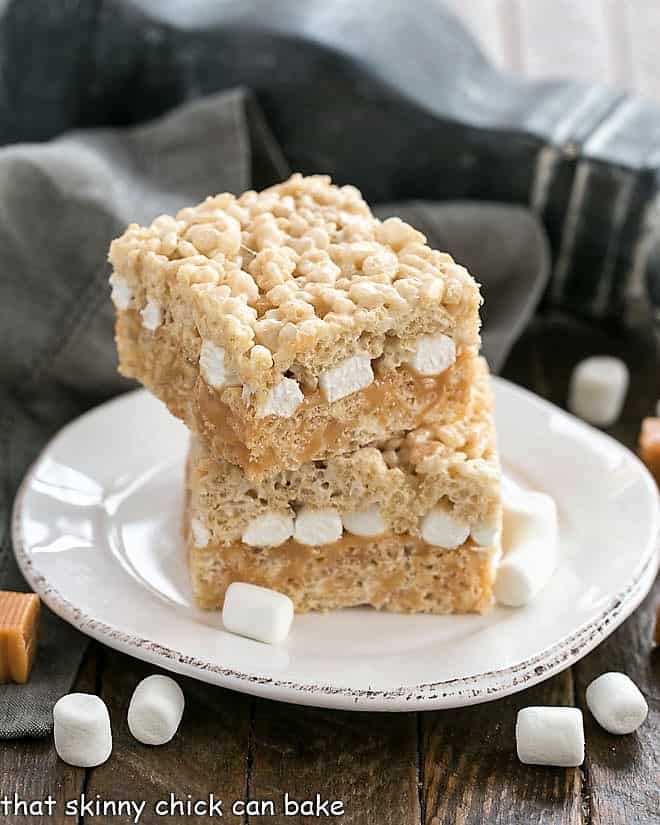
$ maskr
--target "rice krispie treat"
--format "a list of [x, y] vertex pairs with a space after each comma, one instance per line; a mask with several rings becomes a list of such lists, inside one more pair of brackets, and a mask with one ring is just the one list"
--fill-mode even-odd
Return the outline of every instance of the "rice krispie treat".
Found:
[[213, 458], [198, 439], [192, 442], [188, 465], [187, 541], [194, 594], [200, 607], [221, 607], [226, 588], [234, 580], [266, 586], [289, 595], [299, 611], [367, 604], [394, 611], [443, 613], [481, 611], [490, 603], [495, 560], [498, 556], [501, 527], [500, 470], [495, 444], [487, 370], [481, 360], [467, 418], [459, 422], [432, 430], [424, 428], [323, 461], [310, 462], [295, 471], [284, 471], [256, 482], [228, 462]]
[[326, 176], [293, 177], [260, 193], [220, 194], [173, 217], [161, 216], [148, 227], [131, 226], [110, 247], [112, 295], [117, 311], [117, 340], [121, 372], [142, 382], [204, 440], [211, 454], [241, 466], [252, 479], [341, 453], [428, 422], [447, 423], [465, 414], [479, 341], [479, 289], [472, 277], [446, 254], [430, 249], [423, 234], [396, 218], [377, 220], [355, 187], [335, 187]]

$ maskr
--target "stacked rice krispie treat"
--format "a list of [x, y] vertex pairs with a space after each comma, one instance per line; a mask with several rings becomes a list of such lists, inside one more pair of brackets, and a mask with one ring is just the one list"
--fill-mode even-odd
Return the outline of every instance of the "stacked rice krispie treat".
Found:
[[363, 604], [396, 611], [445, 613], [483, 610], [489, 604], [501, 523], [499, 480], [487, 369], [478, 355], [480, 294], [475, 280], [448, 255], [429, 248], [423, 235], [397, 218], [377, 220], [355, 187], [335, 187], [326, 176], [293, 177], [260, 193], [222, 194], [144, 227], [133, 225], [110, 247], [120, 372], [140, 380], [193, 430], [187, 476], [186, 536], [194, 594], [201, 607], [218, 608], [231, 581], [259, 583], [290, 595], [300, 611]]

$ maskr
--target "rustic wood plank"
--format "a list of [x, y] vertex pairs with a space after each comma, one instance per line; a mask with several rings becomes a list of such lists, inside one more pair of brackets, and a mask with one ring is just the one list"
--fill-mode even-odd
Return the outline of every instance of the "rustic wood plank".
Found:
[[[417, 722], [415, 714], [386, 714], [332, 711], [294, 706], [260, 700], [256, 702], [252, 741], [252, 767], [250, 777], [250, 798], [282, 800], [286, 791], [294, 800], [312, 799], [317, 792], [324, 798], [344, 802], [345, 813], [340, 821], [352, 825], [417, 825], [420, 820], [417, 778]], [[295, 823], [312, 823], [320, 820], [306, 816], [284, 817], [280, 803], [277, 815], [268, 819], [250, 818], [250, 822]]]
[[[85, 770], [65, 765], [55, 753], [52, 737], [39, 739], [22, 739], [5, 741], [0, 744], [0, 801], [6, 796], [13, 801], [15, 794], [22, 801], [46, 800], [50, 795], [55, 802], [51, 815], [44, 809], [43, 816], [36, 813], [26, 816], [19, 809], [12, 815], [0, 808], [0, 822], [28, 822], [38, 825], [45, 823], [52, 825], [71, 825], [73, 819], [65, 814], [65, 804], [68, 800], [77, 798], [84, 787]], [[80, 692], [95, 692], [96, 666], [98, 646], [94, 645], [87, 652], [73, 689]]]
[[518, 709], [531, 705], [572, 705], [574, 697], [571, 671], [567, 670], [543, 683], [513, 696], [479, 706], [421, 714], [423, 766], [422, 767], [424, 825], [528, 825], [541, 822], [545, 825], [578, 825], [584, 821], [582, 799], [582, 777], [579, 769], [542, 768], [522, 765], [517, 760], [515, 742], [515, 721]]
[[[175, 676], [186, 696], [186, 708], [180, 730], [172, 742], [160, 747], [151, 747], [139, 744], [131, 735], [127, 723], [127, 711], [132, 691], [142, 678], [159, 671], [151, 665], [107, 649], [104, 653], [101, 683], [101, 695], [108, 705], [113, 727], [113, 756], [107, 763], [89, 772], [86, 789], [88, 798], [98, 794], [104, 799], [146, 801], [147, 805], [140, 820], [141, 825], [152, 825], [170, 821], [179, 821], [196, 825], [219, 821], [217, 816], [194, 815], [156, 816], [155, 805], [159, 800], [168, 800], [170, 792], [185, 803], [189, 793], [192, 800], [208, 800], [210, 792], [225, 802], [224, 808], [245, 796], [249, 730], [249, 697], [190, 679]], [[224, 818], [235, 822], [240, 820], [225, 814]], [[87, 822], [94, 823], [100, 820], [88, 818]]]
[[[641, 607], [615, 633], [588, 656], [574, 666], [577, 702], [583, 708], [587, 743], [585, 768], [590, 790], [591, 824], [625, 823], [629, 825], [651, 825], [657, 823], [660, 810], [660, 735], [660, 649], [653, 647], [652, 636], [657, 606], [660, 602], [660, 578]], [[649, 717], [636, 733], [626, 736], [613, 736], [604, 731], [595, 721], [587, 709], [584, 694], [589, 682], [606, 671], [621, 671], [630, 676], [646, 697], [649, 705]]]
[[[584, 710], [587, 746], [584, 770], [587, 778], [590, 821], [597, 825], [616, 822], [638, 825], [656, 822], [660, 808], [660, 792], [657, 780], [660, 757], [658, 734], [660, 727], [660, 658], [651, 641], [656, 607], [660, 598], [660, 581], [656, 581], [654, 590], [641, 607], [610, 638], [573, 667], [576, 690], [576, 701]], [[660, 375], [657, 368], [657, 346], [651, 330], [597, 329], [583, 323], [559, 317], [552, 317], [537, 327], [539, 357], [546, 379], [547, 396], [556, 403], [564, 405], [572, 367], [582, 358], [595, 354], [614, 354], [627, 362], [631, 375], [631, 382], [622, 417], [607, 431], [629, 447], [635, 450], [641, 419], [652, 413], [656, 400], [660, 395]], [[630, 675], [647, 697], [650, 709], [649, 719], [635, 735], [622, 737], [610, 736], [597, 725], [586, 707], [584, 693], [591, 679], [609, 670], [619, 670]]]

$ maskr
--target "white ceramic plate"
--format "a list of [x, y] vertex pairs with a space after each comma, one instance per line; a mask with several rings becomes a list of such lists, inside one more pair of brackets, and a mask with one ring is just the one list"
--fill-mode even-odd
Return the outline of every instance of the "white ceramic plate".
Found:
[[73, 422], [53, 439], [27, 475], [15, 503], [13, 529], [16, 557], [27, 579], [52, 610], [87, 634], [115, 648], [171, 670], [245, 692], [296, 703], [342, 708], [391, 711], [462, 706], [497, 698], [543, 680], [579, 659], [608, 635], [634, 610], [651, 586], [657, 569], [658, 499], [654, 482], [636, 457], [616, 442], [526, 391], [495, 378], [499, 442], [506, 472], [519, 482], [549, 492], [557, 502], [561, 523], [561, 563], [552, 581], [533, 604], [521, 609], [494, 608], [488, 615], [447, 617], [391, 615], [363, 608], [296, 617], [290, 637], [283, 646], [272, 647], [225, 633], [219, 613], [199, 611], [192, 606], [185, 566], [180, 522], [187, 432], [156, 400], [144, 391], [130, 393], [96, 409]]

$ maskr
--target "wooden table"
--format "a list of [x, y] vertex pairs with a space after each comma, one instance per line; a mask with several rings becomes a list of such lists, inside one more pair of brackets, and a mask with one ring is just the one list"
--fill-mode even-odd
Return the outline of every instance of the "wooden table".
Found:
[[[285, 792], [297, 799], [323, 798], [343, 801], [346, 813], [339, 821], [364, 825], [446, 825], [590, 823], [601, 825], [649, 825], [660, 822], [660, 648], [652, 649], [651, 637], [656, 605], [660, 602], [659, 583], [637, 612], [603, 644], [575, 666], [540, 685], [503, 700], [461, 710], [397, 714], [350, 713], [297, 707], [254, 698], [181, 678], [187, 701], [185, 720], [174, 742], [158, 749], [141, 746], [132, 739], [126, 725], [127, 704], [135, 684], [154, 668], [93, 643], [77, 680], [76, 690], [98, 692], [109, 705], [114, 731], [114, 753], [106, 765], [87, 771], [69, 767], [57, 760], [51, 740], [5, 742], [0, 745], [0, 793], [38, 800], [51, 793], [59, 802], [54, 817], [10, 818], [7, 822], [99, 823], [131, 822], [130, 817], [65, 817], [63, 802], [85, 792], [89, 798], [148, 801], [140, 823], [269, 822], [321, 822], [325, 817], [233, 816], [227, 806], [236, 799], [281, 800]], [[632, 384], [624, 414], [611, 433], [629, 446], [634, 446], [641, 418], [653, 410], [660, 391], [657, 354], [651, 336], [598, 332], [558, 319], [536, 320], [509, 358], [504, 375], [563, 405], [571, 367], [579, 358], [598, 352], [621, 354], [632, 368]], [[514, 722], [518, 708], [532, 704], [576, 705], [584, 709], [588, 754], [581, 770], [523, 767], [515, 757]], [[609, 669], [627, 672], [649, 699], [649, 719], [635, 735], [614, 738], [598, 728], [585, 708], [584, 689], [594, 677]], [[210, 792], [225, 800], [224, 819], [199, 816], [165, 818], [154, 815], [153, 804], [173, 792], [181, 799], [206, 799]]]

